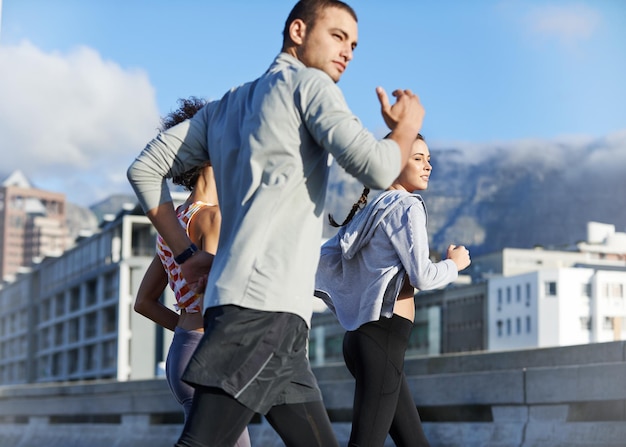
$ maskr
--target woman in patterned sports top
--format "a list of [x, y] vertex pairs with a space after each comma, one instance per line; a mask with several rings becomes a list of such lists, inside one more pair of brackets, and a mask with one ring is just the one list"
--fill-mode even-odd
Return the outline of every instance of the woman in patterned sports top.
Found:
[[[192, 404], [194, 388], [182, 381], [181, 377], [193, 352], [203, 335], [203, 294], [197, 292], [187, 284], [181, 273], [180, 265], [176, 262], [170, 249], [160, 235], [157, 234], [156, 255], [146, 272], [139, 288], [134, 307], [136, 311], [164, 327], [175, 332], [168, 353], [166, 364], [166, 377], [173, 395], [183, 407], [186, 420]], [[205, 163], [172, 179], [174, 183], [182, 186], [191, 193], [176, 210], [179, 221], [197, 248], [214, 254], [217, 248], [221, 218], [212, 166]], [[179, 100], [181, 107], [162, 120], [162, 130], [166, 129], [193, 116], [205, 103], [201, 100], [193, 97]], [[159, 299], [168, 283], [174, 293], [176, 301], [174, 311], [161, 303]], [[249, 435], [246, 428], [239, 438], [236, 447], [250, 447]]]

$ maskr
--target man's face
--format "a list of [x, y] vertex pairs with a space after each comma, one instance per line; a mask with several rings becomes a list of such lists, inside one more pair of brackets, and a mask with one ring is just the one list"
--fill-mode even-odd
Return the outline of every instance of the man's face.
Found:
[[326, 7], [320, 14], [312, 28], [307, 26], [301, 45], [296, 48], [297, 58], [307, 66], [320, 69], [327, 73], [335, 82], [339, 80], [353, 56], [353, 52], [357, 45], [358, 29], [356, 21], [348, 12], [336, 7]]

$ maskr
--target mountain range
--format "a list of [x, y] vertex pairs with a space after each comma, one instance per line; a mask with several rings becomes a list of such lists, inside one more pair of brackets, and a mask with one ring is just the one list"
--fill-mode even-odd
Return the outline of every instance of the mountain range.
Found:
[[[428, 190], [420, 193], [424, 199], [428, 210], [428, 229], [431, 249], [443, 253], [449, 244], [464, 245], [470, 248], [472, 256], [498, 251], [505, 247], [520, 248], [544, 247], [566, 249], [587, 238], [587, 222], [594, 221], [615, 225], [617, 231], [626, 231], [626, 131], [599, 139], [579, 137], [561, 141], [528, 140], [502, 144], [430, 148], [433, 168]], [[360, 195], [362, 187], [336, 166], [329, 185], [328, 207], [338, 221], [343, 218]], [[334, 233], [328, 225], [324, 231], [327, 237]]]
[[[579, 137], [561, 141], [527, 140], [500, 144], [454, 145], [430, 148], [433, 170], [428, 190], [421, 192], [428, 210], [428, 228], [431, 250], [444, 254], [448, 244], [464, 245], [471, 249], [472, 256], [498, 251], [505, 247], [518, 248], [530, 248], [538, 246], [563, 249], [573, 248], [577, 242], [586, 240], [587, 222], [593, 221], [615, 225], [617, 231], [626, 231], [626, 131], [598, 139]], [[362, 186], [334, 163], [332, 167], [328, 189], [326, 212], [332, 213], [336, 221], [341, 221], [361, 194]], [[68, 222], [77, 230], [88, 226], [95, 230], [105, 214], [116, 214], [125, 202], [137, 203], [133, 195], [115, 195], [88, 208], [71, 205], [68, 209]], [[329, 237], [337, 230], [326, 223], [323, 236]]]

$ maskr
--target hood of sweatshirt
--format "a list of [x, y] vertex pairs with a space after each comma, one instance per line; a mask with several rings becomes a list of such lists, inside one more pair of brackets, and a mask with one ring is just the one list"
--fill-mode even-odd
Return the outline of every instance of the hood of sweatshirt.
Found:
[[379, 224], [400, 202], [404, 198], [408, 196], [413, 196], [418, 198], [423, 204], [423, 200], [419, 194], [411, 193], [399, 190], [389, 190], [381, 193], [363, 209], [357, 213], [351, 221], [345, 226], [340, 229], [337, 235], [343, 256], [347, 259], [351, 259], [361, 248], [369, 242], [373, 235], [375, 230]]

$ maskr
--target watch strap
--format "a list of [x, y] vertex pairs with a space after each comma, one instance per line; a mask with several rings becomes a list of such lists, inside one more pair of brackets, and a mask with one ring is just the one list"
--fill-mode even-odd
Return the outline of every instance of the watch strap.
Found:
[[198, 251], [198, 248], [193, 242], [190, 246], [178, 255], [174, 257], [174, 261], [178, 264], [180, 265], [182, 264], [190, 258]]

